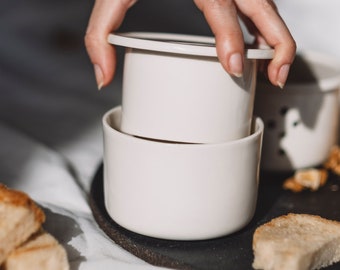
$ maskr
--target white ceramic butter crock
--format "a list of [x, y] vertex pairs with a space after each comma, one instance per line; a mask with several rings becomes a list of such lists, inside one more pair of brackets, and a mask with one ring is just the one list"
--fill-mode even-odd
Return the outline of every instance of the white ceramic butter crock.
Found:
[[126, 52], [124, 62], [122, 106], [122, 121], [121, 130], [126, 133], [148, 138], [171, 141], [198, 143], [217, 143], [241, 138], [249, 135], [254, 103], [254, 95], [256, 80], [256, 59], [266, 59], [271, 58], [273, 54], [272, 50], [247, 49], [244, 61], [244, 72], [242, 78], [237, 78], [229, 75], [223, 68], [218, 60], [213, 38], [185, 35], [158, 33], [126, 33], [122, 34], [112, 34], [109, 38], [109, 43], [126, 47]]
[[121, 107], [116, 107], [105, 114], [103, 118], [104, 144], [104, 182], [105, 206], [112, 219], [125, 228], [134, 232], [153, 237], [175, 240], [199, 240], [213, 238], [230, 234], [244, 227], [252, 218], [255, 210], [258, 190], [258, 179], [263, 128], [263, 123], [258, 117], [255, 122], [255, 128], [251, 135], [238, 140], [216, 144], [194, 144], [172, 143], [143, 139], [120, 132]]
[[337, 139], [339, 116], [340, 63], [333, 58], [317, 52], [305, 51], [298, 53], [295, 61], [292, 66], [287, 83], [283, 90], [274, 87], [266, 81], [258, 80], [257, 84], [254, 113], [263, 119], [265, 126], [261, 167], [267, 171], [289, 171], [321, 165], [328, 156], [331, 147], [337, 143]]

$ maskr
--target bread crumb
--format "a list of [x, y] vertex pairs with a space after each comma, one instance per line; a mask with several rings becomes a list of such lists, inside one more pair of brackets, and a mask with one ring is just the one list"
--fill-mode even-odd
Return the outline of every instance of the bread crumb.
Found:
[[285, 180], [283, 184], [283, 188], [295, 192], [300, 192], [305, 189], [308, 189], [312, 191], [315, 191], [326, 184], [328, 177], [328, 173], [326, 169], [322, 169], [310, 168], [309, 169], [305, 169], [297, 170], [293, 176]]
[[295, 181], [294, 177], [289, 177], [291, 178], [286, 179], [283, 184], [283, 188], [287, 190], [290, 190], [297, 193], [297, 192], [301, 192], [304, 188], [303, 186]]
[[340, 148], [338, 145], [334, 145], [331, 149], [329, 155], [327, 159], [324, 163], [323, 165], [325, 169], [327, 169], [331, 171], [337, 175], [340, 175]]

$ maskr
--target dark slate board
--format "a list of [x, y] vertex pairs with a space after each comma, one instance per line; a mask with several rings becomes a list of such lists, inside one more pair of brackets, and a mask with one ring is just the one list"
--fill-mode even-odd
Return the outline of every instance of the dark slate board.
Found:
[[[153, 265], [177, 269], [217, 270], [240, 269], [252, 269], [251, 265], [253, 260], [252, 243], [252, 236], [256, 228], [260, 225], [278, 216], [289, 213], [306, 213], [319, 215], [326, 218], [340, 221], [340, 177], [331, 174], [326, 185], [316, 192], [305, 191], [297, 194], [282, 189], [282, 181], [289, 175], [267, 174], [262, 173], [260, 179], [259, 194], [256, 213], [253, 219], [247, 227], [240, 231], [231, 235], [216, 239], [201, 241], [174, 241], [157, 239], [134, 233], [123, 228], [113, 221], [106, 212], [104, 205], [102, 165], [98, 170], [95, 176], [91, 187], [90, 200], [91, 208], [96, 221], [102, 230], [116, 243], [134, 255]], [[340, 263], [324, 269], [334, 270], [340, 268]]]

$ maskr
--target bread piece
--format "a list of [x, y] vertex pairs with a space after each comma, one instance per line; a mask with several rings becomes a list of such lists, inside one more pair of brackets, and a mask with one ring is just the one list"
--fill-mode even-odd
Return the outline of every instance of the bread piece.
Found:
[[319, 269], [330, 265], [340, 260], [340, 222], [328, 220], [317, 216], [305, 214], [289, 214], [285, 216], [281, 216], [257, 228], [253, 236], [253, 243], [254, 259], [253, 266], [255, 269], [276, 270], [296, 270]]
[[19, 191], [9, 189], [0, 183], [0, 264], [4, 261], [8, 254], [15, 248], [24, 242], [34, 233], [38, 231], [45, 219], [44, 212], [31, 200], [27, 194]]
[[21, 269], [30, 270], [68, 270], [69, 266], [67, 257], [65, 249], [63, 248], [53, 236], [48, 233], [41, 230], [40, 232], [34, 235], [26, 242], [18, 248], [10, 253], [6, 260], [2, 266], [4, 270], [23, 270]]

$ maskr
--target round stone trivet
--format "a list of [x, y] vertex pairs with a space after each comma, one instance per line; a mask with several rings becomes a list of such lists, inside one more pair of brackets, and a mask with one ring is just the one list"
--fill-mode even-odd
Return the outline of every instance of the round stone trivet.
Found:
[[[264, 175], [260, 178], [262, 182], [260, 186], [257, 210], [253, 219], [247, 227], [237, 233], [220, 238], [202, 241], [174, 241], [158, 239], [145, 236], [129, 231], [120, 226], [111, 219], [106, 211], [104, 204], [102, 165], [98, 170], [93, 180], [90, 195], [90, 205], [95, 219], [101, 229], [117, 244], [134, 255], [153, 265], [177, 269], [200, 269], [205, 270], [252, 269], [251, 265], [253, 260], [252, 243], [252, 236], [254, 231], [257, 227], [273, 218], [290, 212], [299, 213], [317, 214], [330, 219], [340, 220], [340, 188], [335, 188], [340, 186], [340, 180], [338, 176], [331, 175], [326, 186], [316, 192], [312, 192], [308, 191], [296, 194], [282, 189], [282, 181], [287, 176], [279, 175]], [[339, 269], [339, 263], [325, 269]]]

